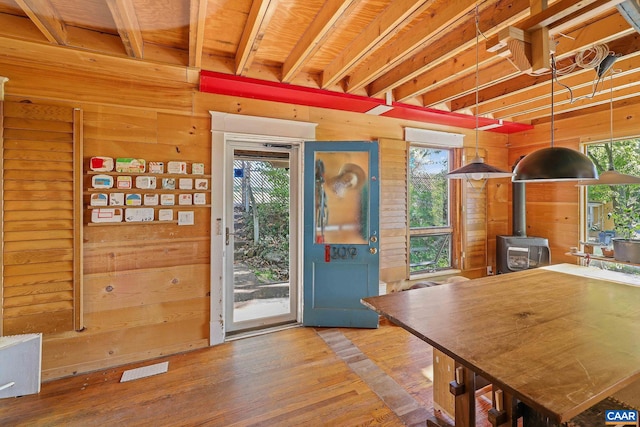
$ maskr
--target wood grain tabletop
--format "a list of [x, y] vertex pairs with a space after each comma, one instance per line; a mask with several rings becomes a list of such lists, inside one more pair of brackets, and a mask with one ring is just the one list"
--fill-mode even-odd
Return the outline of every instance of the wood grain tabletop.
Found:
[[588, 277], [543, 269], [535, 269], [509, 274], [486, 277], [469, 281], [413, 290], [364, 299], [362, 303], [373, 309], [515, 396], [531, 407], [560, 423], [565, 422], [640, 377], [640, 287], [629, 285], [600, 278]]

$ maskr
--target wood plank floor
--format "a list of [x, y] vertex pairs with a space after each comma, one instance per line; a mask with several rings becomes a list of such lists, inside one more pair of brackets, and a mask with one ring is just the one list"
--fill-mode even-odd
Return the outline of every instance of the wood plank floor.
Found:
[[[0, 425], [5, 426], [252, 426], [352, 426], [375, 425], [382, 426], [425, 425], [427, 417], [433, 417], [432, 384], [423, 372], [431, 366], [432, 348], [425, 343], [383, 320], [378, 330], [295, 328], [234, 341], [218, 346], [145, 362], [44, 383], [40, 394], [0, 400]], [[123, 383], [119, 383], [123, 370], [169, 361], [167, 373]], [[486, 418], [479, 414], [480, 425], [486, 425]]]

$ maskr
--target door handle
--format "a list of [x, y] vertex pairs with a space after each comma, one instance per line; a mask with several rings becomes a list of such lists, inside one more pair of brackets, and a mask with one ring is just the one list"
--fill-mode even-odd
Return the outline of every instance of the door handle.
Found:
[[229, 236], [231, 235], [235, 235], [235, 233], [231, 233], [229, 230], [229, 227], [225, 227], [225, 245], [228, 246], [229, 244]]

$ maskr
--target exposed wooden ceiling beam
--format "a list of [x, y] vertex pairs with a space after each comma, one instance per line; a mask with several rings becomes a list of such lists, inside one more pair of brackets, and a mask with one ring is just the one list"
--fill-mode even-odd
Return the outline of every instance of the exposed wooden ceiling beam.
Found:
[[201, 68], [202, 62], [202, 56], [204, 40], [204, 34], [208, 0], [190, 0], [189, 42], [189, 67]]
[[[504, 80], [498, 85], [494, 85], [480, 89], [478, 98], [479, 104], [478, 113], [482, 114], [484, 103], [491, 102], [492, 99], [502, 99], [516, 94], [516, 92], [521, 93], [535, 86], [549, 81], [550, 76], [546, 74], [534, 76], [522, 74], [508, 80]], [[451, 100], [450, 105], [452, 111], [463, 111], [469, 108], [475, 104], [475, 94], [469, 94], [462, 97]], [[558, 68], [562, 68], [573, 65], [573, 60], [566, 60], [558, 62]]]
[[235, 61], [235, 75], [245, 75], [253, 60], [277, 6], [279, 0], [254, 0], [245, 25], [237, 51]]
[[[447, 84], [425, 93], [422, 98], [424, 106], [431, 106], [454, 99], [459, 93], [470, 93], [474, 91], [476, 86], [476, 81], [474, 73], [464, 77], [456, 79]], [[519, 74], [519, 70], [514, 67], [509, 61], [498, 61], [480, 71], [478, 77], [478, 85], [481, 88], [487, 85], [492, 85], [508, 79]]]
[[[551, 68], [550, 57], [549, 52], [551, 52], [550, 43], [549, 28], [545, 26], [540, 28], [536, 29], [531, 32], [531, 71], [534, 73], [538, 73], [550, 70]], [[531, 15], [535, 16], [541, 13], [548, 8], [548, 4], [547, 0], [532, 0]]]
[[125, 50], [129, 57], [143, 59], [144, 46], [143, 39], [136, 13], [133, 4], [130, 0], [107, 0], [107, 4], [111, 13], [124, 46]]
[[322, 75], [321, 88], [328, 88], [346, 76], [351, 69], [363, 61], [376, 47], [381, 45], [409, 23], [410, 17], [414, 17], [428, 8], [436, 0], [395, 0], [381, 13], [360, 33], [358, 37], [351, 42], [346, 49], [337, 56], [325, 69]]
[[403, 37], [387, 45], [379, 55], [373, 55], [361, 66], [357, 68], [349, 78], [348, 85], [348, 92], [353, 92], [363, 87], [420, 49], [424, 48], [429, 39], [435, 34], [440, 33], [448, 27], [455, 24], [458, 20], [473, 10], [476, 4], [475, 0], [451, 0], [438, 7], [433, 7], [430, 11], [429, 15], [418, 22], [414, 25], [412, 31], [405, 33]]
[[[580, 109], [581, 110], [574, 110], [553, 115], [556, 121], [585, 116], [602, 111], [609, 111], [611, 107], [610, 103], [599, 103], [599, 104]], [[640, 94], [635, 96], [630, 96], [617, 100], [614, 99], [613, 106], [614, 111], [634, 106], [640, 103]], [[531, 125], [536, 125], [550, 122], [550, 116], [549, 116], [531, 120]], [[598, 135], [594, 135], [584, 139], [595, 141], [602, 138]], [[617, 127], [614, 123], [614, 132]]]
[[[453, 58], [451, 58], [441, 64], [429, 68], [421, 75], [401, 85], [394, 90], [394, 97], [397, 99], [408, 99], [418, 93], [433, 90], [454, 80], [468, 76], [475, 73], [476, 57], [475, 45], [461, 52]], [[486, 68], [490, 63], [498, 61], [495, 55], [486, 51], [485, 49], [479, 49], [478, 56], [478, 64], [480, 68]]]
[[[569, 102], [568, 95], [564, 94], [566, 98], [554, 103], [554, 114], [562, 114], [598, 105], [610, 103], [610, 92], [605, 85], [602, 90], [598, 91], [596, 95], [591, 98], [579, 100], [573, 103]], [[638, 96], [638, 88], [640, 85], [640, 71], [634, 71], [634, 73], [626, 76], [615, 76], [621, 80], [615, 83], [616, 87], [613, 95], [614, 101]], [[542, 101], [528, 112], [526, 111], [519, 112], [515, 115], [511, 116], [519, 122], [527, 123], [537, 119], [545, 117], [549, 115], [549, 98], [544, 105]], [[576, 98], [592, 94], [591, 88], [587, 85], [579, 88], [573, 92]]]
[[327, 0], [319, 12], [287, 58], [284, 62], [282, 72], [282, 82], [290, 83], [297, 73], [317, 50], [324, 39], [328, 37], [332, 30], [336, 28], [337, 22], [347, 17], [349, 13], [361, 0]]
[[532, 16], [541, 12], [548, 7], [548, 1], [546, 0], [530, 0], [530, 12]]
[[557, 44], [555, 50], [556, 58], [564, 58], [572, 56], [585, 49], [601, 44], [607, 44], [613, 42], [612, 46], [625, 52], [630, 53], [627, 48], [624, 48], [624, 43], [620, 43], [615, 40], [624, 39], [631, 35], [637, 34], [636, 32], [619, 13], [615, 12], [607, 16], [588, 26], [577, 28], [573, 32], [568, 32], [558, 36], [556, 40]]
[[[573, 63], [573, 58], [570, 62], [562, 61], [582, 51], [595, 45], [611, 43], [609, 49], [619, 54], [629, 54], [636, 50], [638, 36], [634, 29], [630, 27], [626, 21], [619, 13], [616, 12], [587, 27], [577, 28], [561, 37], [556, 48], [556, 56], [559, 68], [563, 68]], [[536, 76], [530, 76], [524, 74], [507, 82], [480, 90], [479, 101], [482, 104], [495, 98], [518, 94], [539, 83], [549, 79], [548, 75]], [[451, 100], [451, 110], [456, 111], [464, 110], [475, 103], [475, 95], [467, 95]]]
[[[485, 91], [481, 91], [480, 98], [479, 114], [493, 114], [506, 107], [519, 104], [524, 100], [533, 98], [531, 91], [542, 85], [548, 85], [550, 78], [549, 76], [532, 77], [527, 75], [523, 75], [504, 83], [499, 86], [495, 86]], [[610, 43], [609, 48], [613, 51], [622, 56], [633, 56], [640, 52], [640, 34], [634, 33]], [[614, 64], [616, 69], [620, 68], [620, 64], [624, 64], [624, 60], [620, 59]], [[497, 89], [503, 91], [500, 95], [496, 96], [492, 91]], [[584, 69], [579, 68], [574, 73], [584, 72]], [[559, 63], [559, 68], [562, 69], [565, 64]], [[589, 68], [589, 74], [594, 77]], [[544, 90], [543, 93], [548, 93], [548, 90]]]
[[[549, 62], [549, 52], [554, 48], [549, 46], [549, 36], [559, 34], [583, 22], [593, 19], [623, 0], [559, 0], [549, 7], [545, 8], [541, 2], [538, 6], [543, 10], [516, 24], [507, 32], [506, 36], [494, 36], [487, 42], [488, 50], [497, 52], [509, 48], [512, 42], [519, 46], [526, 57], [526, 64], [523, 63], [522, 71], [539, 72], [548, 71], [550, 67]], [[527, 41], [513, 39], [512, 34], [516, 34], [516, 31], [522, 31]]]
[[[209, 0], [182, 1], [189, 9], [164, 1], [156, 3], [136, 0], [100, 0], [112, 10], [113, 22], [106, 8], [82, 8], [72, 11], [72, 5], [56, 0], [17, 0], [0, 11], [0, 33], [7, 53], [27, 48], [20, 40], [51, 49], [40, 51], [28, 46], [29, 52], [40, 61], [54, 61], [41, 55], [59, 56], [54, 50], [77, 58], [91, 62], [95, 57], [78, 53], [103, 52], [99, 58], [112, 57], [139, 67], [144, 64], [151, 68], [158, 64], [172, 64], [171, 73], [181, 73], [180, 79], [194, 83], [202, 67], [218, 72], [305, 87], [322, 88], [360, 96], [368, 95], [378, 102], [392, 90], [395, 101], [418, 107], [425, 103], [433, 108], [474, 115], [475, 64], [480, 67], [479, 103], [478, 116], [544, 121], [548, 87], [538, 94], [538, 89], [548, 84], [549, 75], [528, 75], [535, 66], [534, 60], [547, 57], [545, 43], [550, 38], [559, 66], [573, 62], [575, 53], [595, 44], [606, 43], [614, 53], [627, 53], [615, 45], [622, 42], [635, 47], [637, 34], [614, 7], [623, 0], [481, 0], [479, 29], [489, 38], [501, 29], [518, 29], [520, 33], [508, 32], [507, 37], [520, 37], [533, 52], [519, 66], [516, 78], [506, 59], [480, 49], [478, 62], [474, 59], [476, 42], [473, 10], [476, 0], [289, 0], [250, 0], [235, 2], [233, 9]], [[615, 92], [623, 97], [626, 77], [615, 77], [622, 88]], [[597, 100], [575, 103], [569, 108], [582, 108]], [[576, 87], [577, 92], [588, 90], [586, 80]], [[115, 69], [120, 62], [114, 59], [106, 69]], [[126, 59], [126, 54], [136, 58], [143, 56], [144, 61]], [[540, 28], [548, 28], [550, 36], [546, 37]]]
[[597, 0], [587, 4], [578, 10], [555, 22], [551, 26], [555, 34], [563, 33], [580, 24], [597, 18], [608, 10], [610, 10], [620, 3], [621, 3], [625, 0]]
[[[470, 86], [470, 77], [463, 78], [454, 84], [450, 84], [448, 88], [441, 88], [434, 91], [434, 87], [431, 83], [434, 69], [430, 68], [421, 75], [395, 89], [394, 93], [397, 100], [405, 100], [424, 92], [424, 105], [433, 105], [443, 102], [451, 102], [451, 108], [455, 111], [460, 111], [468, 108], [472, 105], [470, 101], [471, 95], [465, 97], [464, 105], [455, 102], [454, 98], [464, 95], [466, 91], [458, 92], [461, 88]], [[619, 37], [624, 32], [629, 32], [630, 28], [619, 14], [615, 13], [609, 16], [606, 22], [594, 24], [588, 27], [588, 31], [581, 30], [570, 33], [566, 39], [562, 39], [558, 52], [562, 56], [567, 56], [587, 47], [600, 43], [615, 37]], [[507, 69], [503, 68], [496, 75], [500, 81], [513, 73], [507, 73]], [[526, 24], [516, 24], [516, 28], [525, 25], [532, 25], [543, 18], [530, 19], [525, 20]], [[592, 4], [597, 6], [597, 1]], [[568, 16], [566, 13], [561, 16]], [[582, 44], [577, 47], [578, 43]]]
[[[371, 96], [377, 96], [395, 88], [400, 85], [423, 74], [427, 69], [437, 66], [454, 57], [461, 50], [475, 46], [476, 31], [474, 19], [468, 19], [465, 23], [448, 32], [446, 37], [431, 40], [424, 50], [390, 70], [385, 74], [373, 81], [369, 86], [368, 91]], [[488, 36], [516, 22], [526, 15], [529, 9], [529, 0], [499, 0], [494, 4], [480, 11], [480, 29]], [[418, 93], [401, 98], [395, 97], [400, 101], [410, 98], [418, 94]]]
[[24, 64], [32, 63], [34, 58], [38, 58], [40, 66], [44, 69], [55, 68], [52, 64], [73, 69], [86, 75], [95, 74], [106, 77], [116, 74], [125, 79], [146, 79], [151, 86], [157, 81], [161, 86], [172, 85], [189, 84], [194, 82], [188, 81], [184, 65], [176, 65], [162, 64], [144, 61], [133, 61], [123, 55], [121, 51], [118, 55], [92, 51], [84, 49], [61, 49], [54, 45], [32, 42], [16, 39], [12, 39], [0, 36], [0, 51], [10, 55], [14, 60]]
[[53, 5], [49, 0], [16, 0], [16, 2], [22, 9], [36, 26], [44, 35], [50, 43], [61, 45], [67, 45], [67, 36], [66, 27], [59, 14]]
[[[531, 120], [547, 114], [546, 110], [550, 107], [550, 86], [551, 82], [548, 80], [526, 91], [526, 98], [521, 96], [519, 100], [512, 98], [504, 98], [500, 100], [482, 105], [479, 112], [480, 115], [490, 114], [497, 118], [510, 118], [518, 116], [522, 120]], [[606, 87], [601, 81], [596, 88], [596, 95], [592, 98], [588, 98], [580, 104], [576, 104], [576, 99], [593, 94], [596, 75], [593, 69], [580, 69], [570, 75], [559, 79], [560, 83], [572, 89], [574, 103], [570, 103], [569, 92], [566, 88], [560, 87], [555, 91], [557, 95], [554, 106], [560, 112], [581, 107], [585, 104], [594, 103]], [[616, 61], [615, 66], [616, 70], [621, 70], [613, 77], [617, 85], [626, 86], [634, 84], [634, 79], [638, 81], [640, 74], [639, 68], [640, 64], [640, 53], [635, 53]]]
[[598, 0], [558, 0], [550, 6], [520, 23], [516, 27], [526, 31], [530, 31], [544, 27], [551, 27], [555, 23], [596, 2]]

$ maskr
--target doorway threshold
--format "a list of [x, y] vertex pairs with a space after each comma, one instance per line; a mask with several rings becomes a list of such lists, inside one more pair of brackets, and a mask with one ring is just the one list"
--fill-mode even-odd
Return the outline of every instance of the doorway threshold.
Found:
[[266, 328], [255, 329], [232, 332], [226, 335], [225, 341], [232, 341], [252, 337], [285, 330], [295, 328], [302, 327], [302, 323], [298, 322], [288, 322], [276, 325]]

